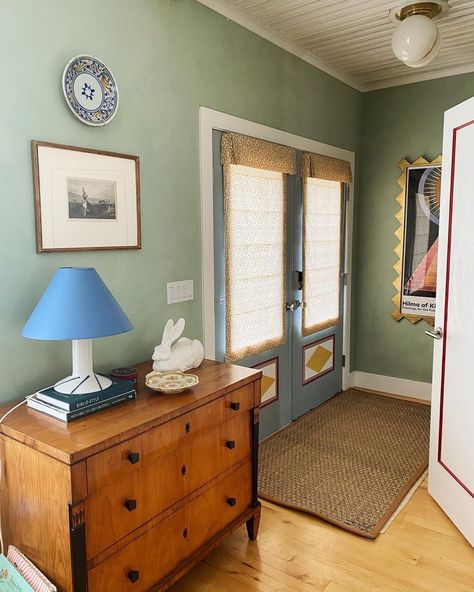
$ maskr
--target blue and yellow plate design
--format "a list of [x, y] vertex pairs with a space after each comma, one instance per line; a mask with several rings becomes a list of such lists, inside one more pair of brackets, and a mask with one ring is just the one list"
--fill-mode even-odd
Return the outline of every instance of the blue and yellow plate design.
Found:
[[74, 115], [87, 125], [101, 126], [110, 122], [118, 110], [119, 96], [117, 84], [112, 74], [105, 64], [93, 56], [80, 55], [71, 59], [65, 68], [63, 75], [63, 91], [67, 102]]

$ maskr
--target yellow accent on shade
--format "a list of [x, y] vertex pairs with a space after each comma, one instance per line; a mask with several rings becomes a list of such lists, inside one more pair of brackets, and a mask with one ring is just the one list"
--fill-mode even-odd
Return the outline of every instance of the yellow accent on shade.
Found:
[[261, 381], [261, 396], [263, 396], [272, 386], [275, 382], [275, 379], [271, 377], [264, 375], [263, 374]]
[[332, 352], [322, 346], [318, 346], [310, 357], [306, 364], [307, 367], [316, 373], [319, 373], [327, 362], [332, 356]]

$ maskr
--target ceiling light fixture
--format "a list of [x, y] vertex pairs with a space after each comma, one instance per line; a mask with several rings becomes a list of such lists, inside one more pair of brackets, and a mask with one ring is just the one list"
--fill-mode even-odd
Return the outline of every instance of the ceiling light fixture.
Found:
[[429, 2], [405, 2], [400, 6], [390, 11], [390, 17], [392, 21], [399, 23], [392, 37], [392, 49], [395, 56], [407, 66], [415, 68], [426, 66], [438, 55], [441, 45], [441, 38], [438, 28], [433, 20], [444, 16], [449, 8], [446, 0], [433, 0]]

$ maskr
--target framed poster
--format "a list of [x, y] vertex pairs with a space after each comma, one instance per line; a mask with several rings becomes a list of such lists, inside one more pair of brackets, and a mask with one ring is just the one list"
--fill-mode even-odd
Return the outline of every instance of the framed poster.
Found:
[[135, 156], [37, 141], [32, 141], [35, 196], [36, 231], [37, 252], [102, 250], [117, 249], [141, 249], [139, 157]]
[[439, 220], [441, 185], [441, 156], [430, 162], [421, 157], [410, 163], [405, 159], [398, 163], [403, 172], [398, 181], [402, 191], [397, 198], [400, 208], [396, 218], [400, 224], [395, 233], [399, 241], [395, 251], [399, 258], [394, 267], [397, 277], [394, 282], [397, 292], [393, 299], [396, 308], [391, 316], [397, 321], [406, 318], [413, 323], [424, 320], [433, 325], [436, 308], [436, 290]]

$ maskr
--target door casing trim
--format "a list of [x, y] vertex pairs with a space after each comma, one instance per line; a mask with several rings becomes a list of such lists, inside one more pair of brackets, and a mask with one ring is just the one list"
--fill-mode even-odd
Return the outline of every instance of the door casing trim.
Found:
[[[206, 357], [215, 359], [214, 268], [213, 192], [213, 169], [212, 130], [230, 131], [281, 144], [301, 150], [305, 150], [349, 161], [355, 175], [355, 156], [353, 152], [280, 130], [201, 106], [199, 110], [200, 195], [201, 199], [201, 254], [203, 339]], [[347, 205], [346, 214], [345, 269], [348, 275], [348, 281], [344, 287], [345, 291], [343, 318], [343, 353], [346, 357], [346, 363], [342, 370], [342, 379], [343, 389], [350, 387], [350, 354], [352, 259], [354, 194], [353, 182], [349, 186], [349, 201]]]

